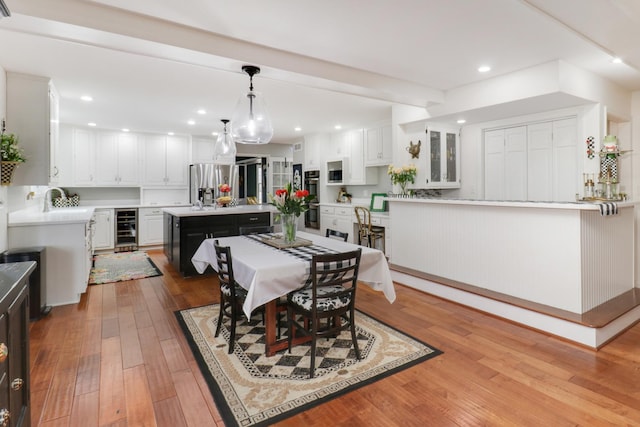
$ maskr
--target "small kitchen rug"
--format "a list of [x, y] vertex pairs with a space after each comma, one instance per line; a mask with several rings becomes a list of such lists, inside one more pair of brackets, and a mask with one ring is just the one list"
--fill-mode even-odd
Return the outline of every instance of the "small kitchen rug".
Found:
[[308, 379], [310, 343], [293, 347], [291, 354], [284, 350], [271, 357], [266, 357], [264, 353], [264, 328], [259, 315], [249, 322], [242, 320], [236, 326], [236, 345], [232, 354], [228, 354], [228, 345], [230, 320], [226, 318], [219, 336], [214, 337], [219, 308], [217, 304], [177, 311], [176, 315], [226, 426], [261, 426], [270, 425], [328, 401], [360, 387], [367, 385], [439, 355], [440, 351], [388, 326], [357, 310], [355, 319], [359, 349], [362, 357], [361, 361], [356, 360], [349, 331], [344, 331], [338, 337], [318, 340], [317, 345], [315, 378]]
[[163, 275], [144, 251], [136, 251], [134, 252], [124, 252], [96, 255], [94, 258], [94, 265], [90, 273], [89, 284], [103, 284], [144, 278], [149, 277], [159, 276]]

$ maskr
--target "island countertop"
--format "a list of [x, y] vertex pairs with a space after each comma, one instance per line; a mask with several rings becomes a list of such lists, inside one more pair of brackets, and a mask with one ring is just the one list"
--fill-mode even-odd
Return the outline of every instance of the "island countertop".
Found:
[[243, 205], [232, 207], [205, 207], [201, 210], [190, 206], [184, 207], [171, 207], [163, 208], [162, 211], [174, 216], [179, 217], [205, 216], [218, 215], [249, 214], [253, 213], [276, 212], [276, 208], [271, 205], [264, 204], [260, 205]]
[[[389, 197], [384, 199], [392, 203], [440, 204], [461, 205], [486, 206], [500, 207], [527, 208], [564, 209], [577, 210], [599, 210], [599, 201], [594, 201], [556, 202], [540, 201], [542, 202], [532, 201], [502, 201], [488, 200], [466, 199], [426, 198], [415, 198]], [[633, 201], [616, 201], [615, 204], [620, 208], [635, 206], [639, 202]]]

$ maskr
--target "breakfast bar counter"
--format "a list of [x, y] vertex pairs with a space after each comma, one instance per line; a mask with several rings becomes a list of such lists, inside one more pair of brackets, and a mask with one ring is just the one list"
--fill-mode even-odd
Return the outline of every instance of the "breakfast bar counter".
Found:
[[[634, 235], [634, 202], [623, 202], [608, 206], [617, 210], [615, 214], [593, 203], [513, 202], [402, 198], [389, 198], [391, 228], [394, 232], [391, 263], [396, 273], [393, 279], [418, 288], [416, 277], [426, 278], [429, 283], [456, 284], [483, 291], [494, 301], [518, 300], [569, 314], [581, 315], [621, 295], [634, 289]], [[503, 307], [497, 312], [486, 307], [477, 307], [526, 324], [528, 319], [513, 318], [513, 308]], [[579, 339], [586, 344], [597, 346], [588, 339]], [[538, 321], [533, 327], [543, 329]]]

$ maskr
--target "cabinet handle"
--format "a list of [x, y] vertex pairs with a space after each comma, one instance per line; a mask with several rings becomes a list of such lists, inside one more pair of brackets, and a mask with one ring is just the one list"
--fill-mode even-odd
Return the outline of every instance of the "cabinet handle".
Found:
[[11, 383], [11, 387], [13, 391], [19, 391], [22, 387], [24, 383], [24, 381], [20, 378], [15, 378]]
[[8, 353], [8, 348], [5, 343], [0, 343], [0, 363], [4, 362], [8, 356], [9, 352]]
[[10, 413], [8, 409], [4, 408], [0, 409], [0, 422], [2, 427], [5, 427], [9, 425], [10, 419]]

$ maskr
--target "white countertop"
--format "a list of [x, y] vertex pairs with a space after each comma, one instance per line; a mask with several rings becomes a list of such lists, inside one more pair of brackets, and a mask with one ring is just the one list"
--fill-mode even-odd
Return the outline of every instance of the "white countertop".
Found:
[[234, 207], [204, 207], [201, 211], [191, 206], [181, 207], [166, 207], [162, 209], [165, 212], [178, 217], [204, 216], [238, 214], [270, 212], [278, 212], [273, 205], [263, 204], [261, 205], [242, 205]]
[[[599, 210], [598, 202], [545, 202], [523, 201], [502, 201], [480, 200], [449, 199], [429, 198], [412, 198], [391, 197], [385, 198], [388, 202], [395, 203], [439, 204], [473, 205], [476, 206], [500, 206], [507, 207], [530, 208], [562, 209], [581, 210]], [[632, 207], [639, 202], [625, 201], [623, 202], [615, 202], [618, 208]]]
[[53, 208], [48, 212], [43, 212], [39, 209], [30, 208], [9, 213], [8, 220], [8, 227], [43, 225], [56, 225], [76, 223], [86, 223], [91, 220], [94, 212], [94, 207], [72, 207], [68, 208]]

